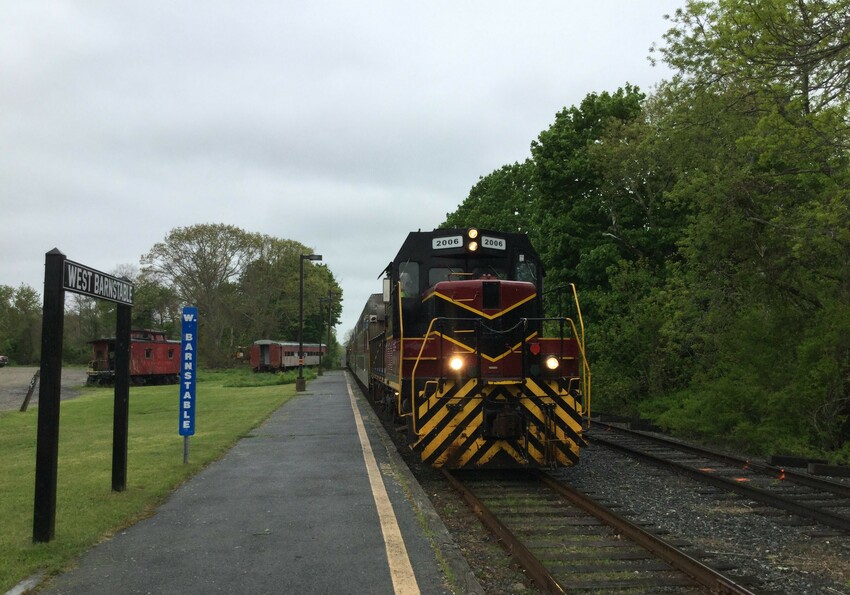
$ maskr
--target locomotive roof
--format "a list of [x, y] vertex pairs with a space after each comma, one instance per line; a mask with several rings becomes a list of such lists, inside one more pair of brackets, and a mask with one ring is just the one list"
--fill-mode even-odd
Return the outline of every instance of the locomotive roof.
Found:
[[[410, 232], [393, 261], [394, 264], [410, 260], [417, 260], [427, 257], [466, 257], [472, 254], [466, 250], [465, 242], [471, 228], [442, 228], [431, 231], [424, 231]], [[502, 239], [510, 252], [521, 252], [528, 258], [539, 262], [539, 256], [525, 233], [513, 232], [506, 232], [476, 228], [478, 239], [491, 238]], [[490, 248], [483, 242], [479, 241], [479, 246], [473, 256], [481, 258], [505, 256], [505, 248]], [[452, 240], [460, 238], [461, 242], [455, 247], [441, 247], [437, 249], [434, 242], [440, 239]]]

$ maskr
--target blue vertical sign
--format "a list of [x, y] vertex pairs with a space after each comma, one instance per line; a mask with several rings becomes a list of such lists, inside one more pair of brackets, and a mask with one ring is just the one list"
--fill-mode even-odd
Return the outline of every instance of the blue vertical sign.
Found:
[[186, 436], [195, 435], [195, 407], [197, 363], [197, 337], [198, 315], [197, 308], [187, 306], [182, 309], [181, 362], [179, 435]]

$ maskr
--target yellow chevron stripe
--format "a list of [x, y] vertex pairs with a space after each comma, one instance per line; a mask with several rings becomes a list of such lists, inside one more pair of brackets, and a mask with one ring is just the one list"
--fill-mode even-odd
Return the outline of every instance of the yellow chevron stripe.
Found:
[[536, 298], [537, 294], [535, 293], [520, 301], [506, 309], [492, 315], [486, 314], [485, 312], [478, 310], [451, 298], [446, 295], [439, 292], [434, 292], [421, 301], [424, 303], [433, 297], [437, 296], [452, 304], [456, 305], [486, 319], [491, 320], [498, 318], [529, 301]]
[[[486, 443], [478, 437], [463, 454], [460, 458], [455, 461], [456, 466], [461, 467], [466, 467], [470, 461], [484, 445]], [[448, 456], [448, 452], [446, 452], [444, 456], [440, 456], [438, 460], [442, 466], [447, 462]]]
[[[424, 402], [418, 406], [417, 411], [419, 418], [423, 417], [431, 408], [439, 405], [441, 400], [446, 398], [445, 395], [455, 386], [453, 382], [447, 381], [444, 386], [442, 394], [436, 391]], [[465, 398], [477, 385], [477, 380], [471, 378], [460, 388], [456, 394], [452, 396], [449, 400]], [[442, 407], [443, 414], [446, 408]]]
[[[523, 343], [519, 342], [501, 354], [495, 357], [491, 357], [481, 352], [481, 357], [493, 363], [494, 363], [502, 359], [515, 352]], [[450, 336], [435, 331], [434, 334], [439, 336], [452, 343], [466, 350], [467, 353], [475, 353], [474, 349]], [[526, 337], [525, 341], [528, 342], [538, 335], [536, 331]]]
[[[423, 447], [421, 455], [423, 460], [429, 457], [435, 452], [439, 450], [445, 450], [448, 436], [458, 425], [449, 423], [438, 435], [430, 435], [428, 432], [423, 439], [428, 438], [428, 443]], [[457, 419], [465, 418], [473, 410], [478, 406], [474, 400], [470, 400], [465, 405], [463, 409], [459, 412], [452, 412], [453, 416]], [[476, 427], [481, 425], [482, 421], [482, 414], [480, 413], [474, 417], [472, 422], [470, 422], [469, 427]]]
[[[558, 389], [557, 384], [553, 383], [550, 387], [554, 390], [559, 391], [559, 396], [564, 399], [566, 403], [566, 407], [556, 407], [555, 411], [558, 417], [579, 435], [581, 435], [582, 431], [581, 423], [577, 421], [568, 414], [568, 410], [576, 410], [580, 415], [580, 406], [575, 400], [573, 396]], [[527, 386], [535, 396], [546, 398], [546, 394], [532, 378], [527, 378]], [[543, 420], [539, 418], [535, 410], [533, 413], [541, 424]]]
[[518, 463], [521, 465], [525, 463], [525, 457], [514, 449], [512, 445], [504, 441], [496, 441], [488, 451], [479, 461], [481, 464], [485, 464], [492, 460], [500, 451], [504, 451]]
[[538, 397], [542, 397], [546, 396], [545, 390], [540, 387], [534, 379], [527, 377], [526, 380], [526, 387], [530, 390], [533, 395]]

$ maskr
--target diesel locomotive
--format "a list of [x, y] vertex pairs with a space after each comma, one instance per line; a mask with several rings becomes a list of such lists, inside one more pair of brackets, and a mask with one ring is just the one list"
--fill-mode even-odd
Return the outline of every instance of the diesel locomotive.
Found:
[[[347, 363], [378, 408], [406, 425], [408, 442], [426, 465], [447, 468], [521, 468], [569, 466], [578, 463], [580, 448], [585, 445], [582, 423], [589, 414], [591, 377], [585, 353], [584, 327], [574, 285], [549, 290], [545, 296], [549, 310], [544, 311], [543, 268], [539, 257], [525, 234], [466, 229], [440, 229], [429, 232], [411, 232], [384, 273], [383, 292], [371, 295], [347, 345]], [[569, 310], [546, 316], [560, 307]]]

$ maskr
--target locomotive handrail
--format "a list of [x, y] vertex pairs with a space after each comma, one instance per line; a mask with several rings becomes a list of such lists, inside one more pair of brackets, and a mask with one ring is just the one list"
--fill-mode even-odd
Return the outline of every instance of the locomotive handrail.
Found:
[[585, 329], [576, 287], [574, 283], [569, 283], [572, 289], [576, 310], [581, 328], [580, 344], [583, 357], [583, 367], [587, 380], [585, 388], [586, 390], [586, 416], [587, 426], [589, 430], [591, 403], [591, 374], [586, 353], [585, 336]]
[[397, 379], [399, 387], [398, 408], [401, 409], [401, 390], [403, 386], [402, 376], [403, 372], [404, 346], [404, 318], [402, 306], [402, 290], [401, 281], [397, 281], [398, 310], [399, 326], [399, 335], [398, 374]]
[[[399, 417], [405, 417], [412, 416], [412, 431], [415, 436], [420, 436], [417, 426], [417, 417], [414, 413], [416, 407], [415, 382], [416, 371], [423, 352], [431, 334], [432, 328], [436, 322], [444, 320], [443, 318], [433, 318], [430, 323], [422, 342], [420, 349], [411, 372], [411, 382], [410, 413], [404, 415], [401, 405], [401, 396], [398, 401]], [[400, 358], [403, 362], [403, 350]]]
[[[506, 329], [495, 329], [487, 326], [480, 320], [475, 320], [477, 326], [487, 331], [494, 333], [498, 333], [502, 334], [511, 332], [515, 330], [522, 324], [524, 319], [520, 319], [513, 327]], [[467, 319], [457, 319], [460, 320], [469, 320]]]
[[564, 289], [570, 289], [572, 294], [581, 333], [575, 328], [574, 322], [571, 322], [582, 354], [583, 362], [582, 369], [586, 380], [584, 389], [585, 393], [586, 417], [588, 428], [590, 421], [591, 397], [591, 374], [586, 353], [585, 328], [579, 300], [576, 287], [574, 283], [570, 283], [541, 292], [541, 298], [548, 293], [562, 293]]
[[581, 341], [583, 348], [585, 343], [585, 329], [582, 315], [579, 301], [575, 284], [571, 283], [569, 284], [572, 289], [575, 304], [581, 330]]
[[582, 373], [583, 394], [585, 398], [586, 411], [585, 416], [589, 428], [590, 418], [590, 407], [591, 385], [591, 374], [585, 348], [584, 337], [583, 332], [580, 339], [574, 321], [570, 318], [565, 318], [570, 324], [577, 339], [576, 343], [582, 355]]

